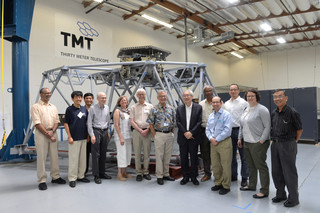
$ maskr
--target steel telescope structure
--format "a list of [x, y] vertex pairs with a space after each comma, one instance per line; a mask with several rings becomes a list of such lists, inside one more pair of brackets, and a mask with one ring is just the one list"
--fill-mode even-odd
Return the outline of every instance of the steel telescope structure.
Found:
[[[135, 47], [121, 48], [117, 56], [121, 62], [111, 62], [109, 63], [63, 66], [42, 72], [43, 77], [40, 86], [39, 90], [46, 84], [53, 85], [50, 89], [53, 96], [60, 95], [66, 103], [66, 107], [71, 105], [67, 99], [74, 89], [81, 87], [86, 81], [90, 81], [91, 93], [95, 94], [101, 91], [101, 85], [105, 88], [108, 100], [107, 104], [113, 113], [116, 107], [114, 102], [122, 95], [127, 95], [130, 104], [132, 101], [137, 102], [135, 97], [136, 91], [140, 88], [145, 88], [148, 102], [152, 102], [152, 97], [157, 95], [157, 91], [166, 89], [168, 97], [168, 103], [175, 107], [183, 103], [182, 96], [184, 90], [189, 89], [194, 92], [199, 90], [199, 102], [204, 98], [202, 93], [204, 86], [209, 85], [213, 87], [215, 96], [217, 94], [206, 70], [206, 65], [202, 63], [166, 61], [167, 56], [171, 54], [170, 52], [153, 46], [141, 46]], [[33, 128], [31, 118], [22, 144], [16, 146], [11, 150], [12, 154], [26, 154], [29, 141], [33, 133]], [[63, 84], [71, 89], [67, 92], [58, 87]], [[39, 92], [36, 98], [36, 103], [39, 99]], [[99, 86], [99, 91], [95, 91], [97, 86]]]

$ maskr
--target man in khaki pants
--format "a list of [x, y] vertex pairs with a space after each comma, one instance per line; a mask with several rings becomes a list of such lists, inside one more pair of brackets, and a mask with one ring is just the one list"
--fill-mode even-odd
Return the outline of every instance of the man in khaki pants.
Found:
[[147, 121], [150, 125], [150, 128], [154, 141], [156, 157], [156, 170], [157, 182], [160, 186], [164, 184], [163, 180], [175, 181], [175, 179], [169, 176], [169, 165], [171, 157], [173, 144], [174, 140], [173, 134], [174, 132], [175, 112], [174, 108], [166, 103], [167, 99], [167, 92], [163, 90], [158, 92], [158, 96], [159, 104], [152, 108], [149, 116]]
[[231, 172], [230, 168], [232, 160], [232, 142], [230, 137], [232, 129], [232, 118], [230, 113], [221, 108], [222, 104], [221, 97], [215, 96], [212, 100], [212, 105], [215, 111], [209, 116], [206, 130], [206, 134], [211, 143], [211, 160], [215, 186], [210, 189], [213, 191], [218, 191], [221, 196], [230, 192], [231, 178]]
[[49, 103], [51, 93], [48, 88], [42, 88], [40, 91], [40, 95], [41, 99], [37, 103], [32, 106], [31, 111], [31, 116], [35, 127], [35, 131], [34, 135], [37, 155], [37, 166], [38, 186], [39, 190], [46, 190], [47, 188], [46, 181], [47, 175], [45, 170], [45, 166], [48, 152], [50, 157], [50, 164], [51, 170], [50, 175], [52, 179], [51, 183], [64, 184], [67, 182], [61, 178], [59, 173], [58, 150], [58, 146], [56, 130], [58, 128], [59, 120], [57, 108], [53, 104]]
[[[149, 123], [146, 122], [147, 119], [153, 106], [152, 104], [145, 102], [146, 93], [144, 89], [140, 87], [137, 91], [136, 95], [139, 101], [131, 107], [130, 112], [130, 118], [131, 126], [134, 128], [133, 133], [133, 143], [135, 156], [136, 178], [137, 181], [142, 181], [142, 178], [145, 178], [147, 180], [151, 180], [151, 176], [149, 174], [149, 169], [148, 171], [150, 157], [151, 143], [151, 133], [149, 130]], [[144, 167], [142, 172], [141, 165], [141, 150], [143, 147], [143, 151]]]
[[80, 91], [74, 91], [71, 95], [72, 100], [74, 103], [66, 109], [65, 118], [65, 122], [64, 124], [66, 132], [68, 136], [68, 140], [69, 146], [68, 144], [69, 152], [68, 150], [69, 164], [68, 176], [69, 182], [69, 186], [73, 188], [76, 186], [76, 181], [80, 181], [86, 183], [91, 182], [86, 178], [84, 177], [85, 173], [86, 165], [86, 153], [88, 133], [87, 128], [87, 124], [86, 126], [88, 115], [88, 111], [85, 106], [81, 106], [82, 99], [83, 93]]

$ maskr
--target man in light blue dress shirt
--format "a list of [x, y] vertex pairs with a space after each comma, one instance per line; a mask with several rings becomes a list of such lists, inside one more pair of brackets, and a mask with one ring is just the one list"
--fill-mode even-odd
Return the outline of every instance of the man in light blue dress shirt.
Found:
[[211, 144], [211, 157], [212, 169], [214, 177], [214, 181], [215, 185], [210, 189], [213, 191], [219, 191], [219, 194], [223, 195], [230, 192], [231, 178], [231, 172], [230, 168], [232, 160], [232, 143], [230, 138], [232, 129], [232, 118], [230, 113], [221, 108], [223, 103], [220, 97], [216, 96], [212, 100], [212, 104], [214, 111], [209, 117], [206, 129], [206, 137], [210, 140]]

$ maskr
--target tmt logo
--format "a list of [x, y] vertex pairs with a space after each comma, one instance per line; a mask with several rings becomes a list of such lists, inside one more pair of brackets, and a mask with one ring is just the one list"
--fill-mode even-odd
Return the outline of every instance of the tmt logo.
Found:
[[78, 37], [74, 34], [73, 34], [66, 32], [61, 31], [61, 35], [65, 36], [64, 37], [64, 46], [68, 46], [69, 39], [71, 36], [71, 45], [74, 49], [76, 46], [80, 46], [82, 49], [86, 44], [86, 47], [89, 51], [91, 48], [91, 43], [93, 40], [94, 39], [89, 37], [99, 37], [99, 33], [94, 29], [86, 22], [82, 22], [78, 21], [77, 23], [80, 32], [83, 36]]

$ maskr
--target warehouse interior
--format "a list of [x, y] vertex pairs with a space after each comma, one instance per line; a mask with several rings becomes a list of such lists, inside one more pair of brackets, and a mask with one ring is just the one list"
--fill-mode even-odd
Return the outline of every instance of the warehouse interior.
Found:
[[[22, 23], [4, 24], [2, 95], [0, 137], [6, 132], [7, 138], [1, 151], [0, 176], [0, 193], [3, 203], [0, 207], [0, 212], [67, 212], [109, 211], [122, 212], [186, 212], [199, 211], [252, 212], [320, 212], [320, 206], [316, 200], [319, 195], [318, 184], [320, 164], [319, 140], [320, 100], [320, 55], [320, 0], [140, 0], [104, 0], [99, 2], [95, 0], [21, 0], [7, 1], [2, 1], [15, 9], [15, 3], [26, 5], [17, 16]], [[5, 148], [9, 154], [13, 146], [22, 143], [27, 132], [30, 119], [30, 108], [39, 98], [39, 87], [45, 86], [51, 88], [53, 84], [46, 81], [42, 84], [44, 73], [56, 68], [120, 62], [119, 51], [123, 48], [152, 46], [171, 53], [165, 58], [167, 62], [195, 63], [204, 64], [206, 72], [216, 91], [224, 100], [228, 100], [228, 84], [237, 83], [243, 91], [249, 88], [256, 88], [263, 94], [261, 102], [271, 111], [276, 107], [272, 102], [271, 91], [278, 88], [289, 89], [289, 104], [293, 106], [301, 113], [305, 132], [298, 146], [297, 165], [299, 177], [300, 204], [294, 208], [287, 208], [270, 202], [276, 191], [271, 180], [269, 199], [254, 200], [250, 192], [239, 191], [240, 182], [232, 182], [231, 192], [223, 198], [209, 189], [214, 185], [212, 179], [197, 186], [190, 184], [182, 186], [177, 182], [165, 182], [164, 186], [157, 185], [155, 175], [152, 180], [139, 183], [132, 179], [125, 182], [116, 181], [116, 164], [107, 161], [107, 171], [114, 179], [103, 181], [102, 185], [88, 184], [80, 184], [74, 189], [66, 186], [55, 186], [49, 183], [46, 192], [38, 191], [36, 179], [36, 163], [31, 155], [20, 155], [17, 148], [13, 158], [4, 154]], [[50, 100], [58, 109], [59, 113], [63, 114], [71, 101], [70, 95], [73, 89], [96, 93], [100, 91], [106, 91], [106, 85], [96, 85], [93, 90], [89, 81], [71, 88], [67, 84], [60, 87], [67, 100], [56, 91]], [[67, 178], [68, 168], [68, 155], [62, 154], [59, 159], [62, 178]], [[202, 86], [195, 91], [195, 97], [201, 99]], [[19, 66], [22, 51], [26, 51], [28, 55]], [[60, 140], [66, 140], [66, 134], [61, 130]], [[271, 173], [270, 149], [267, 160]], [[116, 99], [110, 99], [110, 105], [114, 107]], [[135, 176], [135, 170], [129, 167], [129, 173]], [[157, 103], [156, 97], [151, 97], [151, 102]], [[15, 145], [9, 145], [9, 140], [13, 140]], [[204, 173], [200, 168], [200, 177]], [[4, 14], [10, 13], [4, 9]]]

